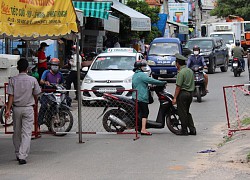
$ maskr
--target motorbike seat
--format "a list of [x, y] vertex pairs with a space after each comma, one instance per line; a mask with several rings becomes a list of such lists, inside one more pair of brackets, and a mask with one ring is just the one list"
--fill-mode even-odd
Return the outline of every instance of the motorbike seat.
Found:
[[126, 103], [133, 104], [134, 106], [135, 102], [133, 99], [120, 95], [113, 95], [116, 96], [118, 98], [120, 98], [118, 99]]

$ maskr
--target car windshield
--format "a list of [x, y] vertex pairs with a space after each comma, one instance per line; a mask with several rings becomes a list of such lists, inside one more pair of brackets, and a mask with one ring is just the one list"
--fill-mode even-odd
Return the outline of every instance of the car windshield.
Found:
[[136, 59], [135, 56], [98, 56], [93, 63], [91, 70], [132, 70], [134, 67], [134, 63]]
[[177, 43], [153, 43], [152, 45], [151, 43], [150, 49], [148, 55], [173, 55], [180, 52], [179, 49], [179, 47]]
[[212, 34], [209, 36], [214, 37], [218, 37], [223, 39], [226, 44], [230, 44], [230, 40], [232, 44], [234, 42], [234, 38], [232, 34]]
[[201, 50], [202, 49], [212, 49], [213, 47], [213, 45], [212, 40], [190, 40], [190, 42], [189, 40], [185, 46], [185, 48], [187, 48], [191, 50], [192, 50], [194, 46], [199, 46]]

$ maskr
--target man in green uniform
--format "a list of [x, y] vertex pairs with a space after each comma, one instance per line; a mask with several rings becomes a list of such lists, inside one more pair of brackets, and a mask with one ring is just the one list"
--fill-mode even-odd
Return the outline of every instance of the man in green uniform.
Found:
[[[173, 102], [171, 103], [176, 104], [177, 102], [177, 107], [178, 113], [181, 123], [182, 131], [176, 134], [179, 135], [196, 135], [196, 129], [193, 121], [192, 116], [189, 111], [191, 103], [192, 103], [192, 92], [194, 91], [195, 87], [193, 71], [190, 69], [186, 67], [186, 64], [187, 58], [177, 53], [176, 55], [175, 53], [176, 61], [176, 66], [178, 70], [178, 72], [176, 82], [176, 87]], [[189, 132], [188, 134], [188, 130], [189, 128]]]

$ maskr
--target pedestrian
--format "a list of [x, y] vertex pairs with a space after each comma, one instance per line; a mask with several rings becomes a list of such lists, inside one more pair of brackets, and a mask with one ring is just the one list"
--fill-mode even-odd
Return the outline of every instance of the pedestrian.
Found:
[[145, 55], [146, 51], [145, 44], [145, 40], [144, 36], [141, 36], [139, 42], [138, 43], [140, 47], [139, 52], [144, 55]]
[[38, 55], [38, 71], [39, 77], [38, 82], [40, 82], [40, 80], [44, 71], [48, 69], [47, 62], [47, 61], [49, 58], [50, 57], [46, 57], [45, 53], [46, 47], [50, 46], [47, 43], [43, 42], [40, 44], [40, 46], [38, 50], [37, 57]]
[[[190, 106], [192, 102], [193, 97], [192, 94], [195, 88], [193, 71], [190, 68], [186, 67], [186, 64], [187, 58], [183, 56], [178, 53], [175, 54], [176, 60], [176, 66], [178, 70], [178, 72], [176, 80], [176, 86], [175, 91], [174, 98], [172, 102], [173, 105], [177, 103], [177, 107], [178, 113], [181, 123], [181, 132], [177, 133], [177, 135], [196, 135], [196, 128], [195, 128], [191, 113], [190, 112]], [[188, 131], [189, 128], [189, 133]]]
[[[76, 45], [72, 46], [72, 55], [70, 61], [69, 59], [70, 69], [70, 73], [67, 78], [66, 81], [66, 89], [69, 90], [71, 89], [71, 84], [73, 83], [75, 91], [75, 98], [73, 99], [77, 100], [78, 98], [78, 94], [77, 89], [78, 85], [77, 74], [77, 57], [76, 46], [74, 46]], [[79, 61], [81, 67], [82, 62], [82, 58], [79, 54]], [[79, 49], [80, 51], [80, 48]]]
[[[146, 130], [146, 124], [149, 113], [148, 102], [149, 104], [149, 97], [148, 84], [151, 84], [164, 86], [167, 82], [165, 81], [161, 81], [154, 79], [150, 77], [146, 74], [144, 73], [145, 69], [146, 71], [147, 61], [143, 60], [141, 61], [137, 61], [135, 62], [133, 71], [135, 72], [133, 76], [132, 77], [132, 89], [138, 90], [137, 91], [138, 98], [137, 96], [138, 104], [138, 113], [140, 118], [141, 116], [142, 120], [142, 121], [138, 123], [141, 123], [141, 127], [138, 128], [141, 133], [141, 135], [145, 135], [150, 136], [153, 134]], [[132, 96], [135, 101], [136, 97], [136, 92], [133, 92], [132, 95]]]
[[114, 37], [114, 48], [120, 48], [121, 47], [119, 42], [119, 38], [118, 37]]
[[37, 105], [37, 97], [41, 91], [41, 90], [37, 81], [34, 77], [27, 75], [27, 70], [29, 65], [27, 59], [20, 59], [17, 63], [17, 69], [19, 70], [19, 74], [10, 79], [7, 90], [8, 98], [7, 108], [6, 110], [5, 117], [7, 120], [10, 116], [10, 111], [13, 107], [13, 127], [14, 131], [13, 136], [13, 142], [15, 149], [16, 158], [19, 162], [19, 165], [26, 164], [26, 159], [28, 156], [29, 151], [34, 120], [34, 110], [33, 108], [36, 103]]

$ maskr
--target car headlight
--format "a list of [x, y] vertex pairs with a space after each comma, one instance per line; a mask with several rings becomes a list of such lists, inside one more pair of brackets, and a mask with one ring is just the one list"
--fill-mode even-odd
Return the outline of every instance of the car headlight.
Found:
[[174, 61], [170, 64], [174, 66], [176, 65], [176, 61]]
[[147, 60], [147, 64], [150, 65], [155, 65], [156, 63], [155, 62], [151, 60]]
[[85, 83], [89, 83], [87, 84], [92, 83], [95, 81], [87, 75], [86, 75], [83, 82]]
[[125, 83], [132, 83], [132, 76], [128, 78], [127, 78], [124, 80], [122, 81]]

